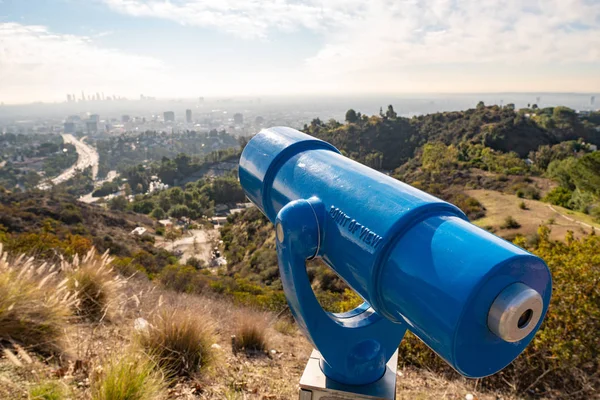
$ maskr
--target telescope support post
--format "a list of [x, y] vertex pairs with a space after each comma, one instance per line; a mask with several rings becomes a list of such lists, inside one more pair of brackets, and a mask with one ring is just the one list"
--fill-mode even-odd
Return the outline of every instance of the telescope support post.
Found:
[[387, 364], [385, 374], [377, 381], [373, 383], [365, 385], [344, 385], [326, 377], [319, 366], [321, 355], [317, 350], [313, 350], [300, 381], [299, 394], [299, 400], [324, 400], [328, 399], [345, 400], [394, 400], [395, 397], [398, 352], [397, 350]]

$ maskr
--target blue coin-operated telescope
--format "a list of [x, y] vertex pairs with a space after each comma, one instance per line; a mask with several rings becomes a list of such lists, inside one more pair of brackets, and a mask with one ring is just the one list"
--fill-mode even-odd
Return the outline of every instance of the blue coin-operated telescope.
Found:
[[[346, 385], [367, 385], [379, 380], [386, 371], [386, 363], [394, 354], [406, 330], [410, 330], [456, 370], [467, 377], [481, 377], [496, 373], [515, 359], [530, 342], [541, 324], [551, 298], [551, 278], [548, 268], [541, 259], [506, 241], [471, 224], [461, 209], [345, 157], [332, 145], [290, 128], [278, 127], [261, 131], [249, 141], [242, 154], [239, 169], [240, 182], [248, 197], [276, 226], [277, 249], [282, 283], [291, 310], [302, 331], [320, 353], [320, 368], [327, 378]], [[353, 311], [342, 314], [327, 313], [321, 308], [313, 292], [306, 272], [305, 261], [318, 256], [366, 301]]]

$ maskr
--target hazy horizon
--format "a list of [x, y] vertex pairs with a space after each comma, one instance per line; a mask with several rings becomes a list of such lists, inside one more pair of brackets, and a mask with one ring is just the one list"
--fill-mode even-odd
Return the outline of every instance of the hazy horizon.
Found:
[[123, 115], [152, 117], [156, 116], [161, 117], [165, 111], [174, 111], [177, 119], [184, 118], [186, 109], [191, 109], [194, 116], [242, 113], [251, 119], [257, 116], [272, 117], [279, 121], [298, 128], [314, 118], [344, 120], [345, 112], [350, 108], [367, 115], [378, 114], [380, 107], [386, 108], [390, 103], [399, 115], [409, 117], [447, 111], [457, 111], [475, 107], [480, 100], [489, 105], [505, 105], [513, 102], [518, 109], [534, 103], [541, 107], [562, 105], [578, 110], [598, 109], [596, 102], [592, 103], [592, 95], [600, 100], [600, 94], [515, 93], [459, 94], [421, 94], [406, 95], [303, 96], [274, 96], [238, 98], [205, 98], [202, 103], [197, 99], [160, 99], [151, 100], [95, 101], [72, 103], [61, 102], [53, 103], [36, 103], [0, 106], [0, 121], [35, 120], [41, 118], [49, 118], [61, 120], [70, 115], [84, 115], [99, 114], [102, 119], [119, 118]]
[[103, 93], [136, 99], [141, 95], [165, 98], [268, 96], [392, 95], [418, 93], [587, 93], [600, 91], [600, 2], [585, 0], [520, 1], [470, 0], [455, 2], [450, 0], [400, 1], [377, 0], [366, 2], [355, 0], [269, 0], [265, 1], [213, 0], [30, 0], [0, 0], [0, 102], [11, 104], [64, 101], [68, 95]]

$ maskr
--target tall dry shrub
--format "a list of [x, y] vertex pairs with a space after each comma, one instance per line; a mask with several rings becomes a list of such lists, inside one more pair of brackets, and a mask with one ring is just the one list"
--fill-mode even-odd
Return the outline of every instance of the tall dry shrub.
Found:
[[111, 265], [112, 259], [105, 253], [101, 256], [97, 255], [95, 249], [91, 249], [81, 261], [76, 254], [72, 263], [63, 261], [62, 268], [68, 280], [68, 285], [70, 289], [77, 293], [78, 302], [75, 310], [76, 314], [88, 320], [96, 322], [114, 319], [119, 312], [122, 305], [121, 289], [126, 282], [113, 270]]
[[74, 292], [70, 291], [65, 279], [60, 279], [57, 268], [46, 263], [36, 266], [34, 258], [27, 259], [22, 255], [14, 260], [9, 260], [0, 243], [0, 341], [14, 341], [29, 349], [45, 354], [57, 353], [62, 351], [62, 341], [65, 327], [71, 314], [71, 308], [77, 306], [77, 298]]
[[147, 328], [138, 332], [138, 342], [144, 350], [161, 368], [169, 379], [179, 376], [191, 376], [198, 373], [212, 362], [213, 356], [211, 346], [214, 341], [212, 327], [207, 322], [207, 318], [195, 314], [191, 311], [172, 307], [165, 307], [157, 312]]

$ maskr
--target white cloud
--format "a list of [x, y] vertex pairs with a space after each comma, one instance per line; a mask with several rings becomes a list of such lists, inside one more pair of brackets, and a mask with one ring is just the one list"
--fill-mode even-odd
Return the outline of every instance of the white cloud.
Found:
[[43, 26], [27, 25], [16, 23], [0, 23], [0, 98], [13, 102], [26, 101], [33, 99], [64, 99], [65, 93], [79, 93], [81, 89], [91, 92], [105, 92], [109, 94], [131, 95], [137, 93], [141, 84], [156, 81], [162, 78], [165, 66], [158, 60], [148, 57], [128, 54], [118, 50], [102, 48], [96, 45], [92, 39], [88, 37], [53, 33]]
[[600, 3], [583, 0], [551, 0], [545, 1], [499, 0], [438, 0], [410, 1], [378, 1], [370, 2], [361, 19], [334, 34], [323, 49], [307, 61], [309, 66], [322, 72], [328, 71], [333, 74], [344, 71], [403, 68], [408, 66], [442, 64], [473, 64], [536, 65], [547, 63], [600, 62]]
[[[353, 85], [357, 91], [386, 83], [390, 91], [402, 89], [412, 80], [424, 79], [424, 74], [417, 70], [422, 66], [438, 66], [438, 71], [448, 79], [460, 78], [460, 72], [450, 74], [443, 66], [452, 65], [481, 66], [485, 68], [503, 66], [507, 69], [497, 76], [503, 79], [532, 81], [533, 77], [508, 77], [527, 70], [544, 69], [555, 64], [566, 65], [600, 62], [600, 2], [594, 0], [304, 0], [102, 0], [114, 10], [135, 16], [161, 18], [187, 25], [216, 29], [248, 39], [265, 38], [290, 30], [307, 29], [321, 34], [324, 43], [305, 63], [307, 82], [322, 89], [339, 90]], [[498, 82], [492, 90], [518, 90], [525, 86], [509, 87]], [[537, 90], [562, 90], [558, 85], [543, 85]], [[589, 84], [600, 90], [600, 76]], [[574, 90], [587, 90], [582, 81]], [[432, 72], [427, 77], [436, 81], [436, 74]], [[314, 89], [309, 85], [299, 85], [308, 90]], [[488, 83], [495, 78], [486, 76]]]
[[315, 1], [277, 0], [172, 0], [103, 0], [110, 8], [118, 12], [140, 17], [152, 17], [172, 20], [183, 25], [187, 25], [214, 28], [245, 38], [264, 38], [272, 31], [292, 31], [302, 27], [317, 31], [325, 31], [338, 28], [351, 23], [352, 19], [361, 13], [363, 1], [355, 0], [331, 0], [324, 2]]

